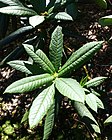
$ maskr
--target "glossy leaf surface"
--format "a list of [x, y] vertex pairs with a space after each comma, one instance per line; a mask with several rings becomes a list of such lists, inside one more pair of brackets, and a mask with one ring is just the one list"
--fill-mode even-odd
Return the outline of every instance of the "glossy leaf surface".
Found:
[[49, 73], [54, 73], [55, 71], [55, 69], [53, 65], [48, 58], [44, 53], [45, 52], [42, 52], [39, 48], [36, 52], [36, 53], [33, 51], [31, 45], [25, 44], [23, 44], [25, 49], [32, 59], [42, 67], [42, 69]]
[[22, 6], [24, 5], [18, 0], [0, 0], [0, 2], [7, 4], [11, 6], [19, 6], [17, 5]]
[[55, 91], [54, 84], [53, 84], [47, 88], [40, 93], [35, 99], [33, 102], [33, 103], [30, 109], [29, 116], [29, 122], [30, 128], [33, 128], [38, 125], [38, 124], [42, 119], [45, 115], [53, 103]]
[[89, 128], [94, 130], [95, 132], [100, 133], [100, 129], [97, 122], [91, 113], [84, 104], [83, 104], [79, 102], [74, 102], [74, 106], [78, 113], [82, 118], [82, 119], [88, 127]]
[[112, 115], [108, 117], [104, 122], [105, 125], [107, 125], [111, 123], [112, 123]]
[[85, 97], [85, 93], [83, 89], [77, 81], [73, 79], [69, 78], [57, 78], [56, 81], [56, 87], [61, 94], [65, 96], [66, 96], [72, 100], [84, 103]]
[[38, 14], [33, 10], [25, 7], [19, 6], [8, 6], [6, 7], [0, 8], [0, 13], [8, 14], [12, 15], [23, 16], [32, 16]]
[[42, 86], [47, 83], [52, 81], [53, 80], [53, 76], [52, 76], [49, 74], [42, 74], [40, 75], [27, 77], [17, 81], [13, 83], [7, 87], [4, 93], [22, 93], [31, 91], [36, 89], [41, 86]]
[[49, 110], [48, 111], [45, 121], [44, 129], [44, 133], [43, 140], [47, 140], [49, 137], [52, 131], [54, 125], [55, 111], [55, 99]]
[[0, 48], [1, 50], [3, 46], [8, 44], [12, 42], [12, 41], [16, 41], [15, 40], [24, 36], [32, 32], [33, 32], [33, 27], [31, 26], [24, 26], [26, 27], [22, 27], [10, 34], [1, 40], [0, 41]]
[[86, 62], [89, 60], [90, 60], [91, 57], [102, 47], [102, 43], [104, 42], [100, 41], [98, 42], [91, 42], [86, 44], [79, 49], [71, 55], [71, 56], [67, 61], [62, 67], [59, 71], [59, 74], [57, 75], [61, 76], [67, 73], [68, 72], [69, 72], [74, 69], [78, 69], [80, 67]]
[[60, 12], [56, 14], [54, 18], [56, 19], [65, 20], [73, 20], [71, 16], [65, 12]]
[[86, 97], [86, 102], [90, 108], [96, 112], [97, 112], [97, 104], [96, 99], [94, 94], [90, 93], [91, 94], [87, 94]]
[[108, 15], [110, 16], [106, 16], [99, 19], [99, 24], [101, 24], [103, 26], [107, 26], [112, 25], [112, 15]]
[[54, 66], [56, 71], [58, 71], [59, 68], [61, 64], [62, 55], [63, 45], [63, 41], [62, 28], [58, 26], [54, 31], [52, 34], [52, 36], [49, 49], [49, 56], [51, 61]]
[[88, 87], [87, 88], [91, 87], [95, 87], [100, 85], [100, 84], [104, 82], [105, 79], [107, 79], [107, 77], [98, 77], [94, 78], [85, 83], [84, 86]]
[[45, 20], [44, 16], [43, 16], [35, 15], [37, 16], [33, 16], [29, 18], [29, 23], [34, 27], [35, 27], [40, 24]]
[[102, 100], [101, 102], [101, 98], [100, 100], [95, 94], [96, 101], [97, 103], [97, 107], [103, 109], [104, 109], [104, 106]]
[[20, 72], [25, 72], [27, 74], [32, 74], [30, 75], [35, 74], [40, 74], [42, 71], [40, 67], [36, 64], [32, 64], [32, 63], [28, 61], [16, 60], [15, 61], [11, 61], [6, 64], [8, 64], [12, 67], [16, 69], [17, 70], [22, 71]]

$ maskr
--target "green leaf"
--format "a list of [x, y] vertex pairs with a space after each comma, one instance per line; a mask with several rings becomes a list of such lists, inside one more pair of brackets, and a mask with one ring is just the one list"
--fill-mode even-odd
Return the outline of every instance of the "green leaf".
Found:
[[104, 109], [104, 106], [102, 101], [95, 95], [94, 95], [96, 99], [98, 109], [99, 108]]
[[46, 9], [48, 12], [49, 14], [49, 10], [54, 6], [55, 2], [55, 0], [51, 0], [53, 1], [49, 0], [51, 1], [47, 0], [50, 2], [47, 2], [47, 6]]
[[100, 129], [97, 122], [93, 116], [90, 112], [85, 105], [79, 102], [74, 102], [74, 106], [78, 113], [82, 118], [83, 122], [85, 122], [85, 123], [88, 127], [90, 130], [94, 130], [95, 132], [100, 133]]
[[54, 123], [55, 123], [55, 119], [57, 118], [59, 111], [60, 105], [63, 97], [56, 89], [55, 93], [54, 102], [52, 106], [50, 108], [47, 115], [45, 120], [44, 131], [44, 135], [43, 140], [47, 140], [49, 137], [52, 131]]
[[110, 125], [108, 124], [112, 123], [112, 115], [108, 117], [104, 122], [105, 125]]
[[[33, 64], [31, 62], [27, 61], [17, 60], [13, 60], [15, 61], [11, 61], [7, 63], [9, 65], [17, 70], [22, 71], [20, 72], [25, 72], [27, 74], [34, 74], [32, 72], [27, 66], [33, 66]], [[32, 71], [34, 69], [34, 67], [32, 67]]]
[[53, 65], [44, 53], [39, 49], [36, 51], [36, 53], [32, 50], [31, 45], [25, 44], [23, 44], [25, 49], [32, 59], [41, 66], [43, 70], [49, 73], [55, 73], [55, 69]]
[[95, 0], [95, 3], [101, 7], [101, 8], [106, 9], [107, 9], [107, 4], [106, 0]]
[[41, 86], [42, 86], [47, 83], [53, 81], [53, 76], [52, 76], [49, 74], [42, 74], [40, 75], [27, 77], [17, 81], [8, 86], [4, 92], [5, 93], [22, 93], [31, 91], [36, 89]]
[[89, 92], [91, 91], [85, 88], [82, 89], [87, 93], [91, 93]]
[[54, 18], [56, 19], [63, 20], [72, 20], [73, 21], [72, 17], [68, 14], [65, 12], [60, 12], [56, 14]]
[[13, 60], [15, 61], [11, 61], [6, 64], [8, 64], [12, 67], [16, 69], [17, 70], [18, 70], [22, 72], [26, 72], [24, 73], [32, 75], [35, 74], [33, 75], [38, 74], [42, 74], [44, 71], [36, 64], [31, 63], [33, 62], [18, 60]]
[[87, 81], [88, 79], [88, 76], [84, 77], [83, 79], [83, 76], [80, 82], [80, 86], [81, 84], [82, 88]]
[[55, 91], [54, 84], [53, 84], [47, 88], [40, 93], [35, 99], [33, 102], [33, 103], [30, 109], [29, 116], [29, 122], [30, 128], [33, 128], [38, 125], [38, 124], [42, 119], [45, 115], [53, 103]]
[[84, 86], [86, 86], [88, 88], [92, 87], [96, 87], [100, 85], [100, 84], [104, 82], [105, 79], [107, 79], [107, 77], [98, 77], [94, 78], [85, 83]]
[[[68, 14], [65, 12], [61, 12], [57, 13], [52, 13], [48, 15], [50, 16], [47, 16], [47, 18], [54, 19], [54, 18], [60, 20], [72, 20], [73, 21], [72, 17]], [[51, 12], [49, 9], [49, 14]], [[51, 10], [52, 10], [52, 9], [51, 8]]]
[[32, 16], [37, 14], [34, 10], [20, 6], [9, 6], [1, 8], [0, 9], [0, 13], [8, 14], [12, 15], [23, 16]]
[[89, 107], [96, 112], [97, 112], [97, 105], [96, 98], [94, 94], [90, 93], [91, 94], [87, 94], [86, 97], [86, 102]]
[[0, 0], [0, 2], [7, 4], [11, 6], [17, 6], [15, 5], [19, 6], [23, 6], [23, 4], [18, 0]]
[[95, 91], [95, 90], [91, 88], [91, 93], [97, 96], [100, 96], [100, 94]]
[[102, 46], [103, 41], [98, 41], [100, 42], [91, 42], [86, 44], [79, 49], [71, 55], [71, 56], [64, 65], [59, 71], [59, 77], [66, 74], [67, 73], [73, 70], [74, 69], [76, 70], [77, 69], [83, 65], [83, 64], [89, 60], [90, 60], [90, 59]]
[[63, 47], [63, 40], [62, 29], [59, 25], [54, 31], [52, 34], [50, 45], [49, 50], [49, 56], [51, 61], [54, 66], [56, 71], [58, 71], [59, 68], [61, 64], [62, 55]]
[[[32, 26], [24, 26], [26, 27], [22, 27], [13, 32], [1, 40], [0, 41], [0, 49], [1, 51], [2, 47], [12, 42], [13, 41], [17, 40], [19, 38], [23, 38], [21, 37], [25, 36], [30, 33], [34, 31], [32, 30], [34, 30]], [[22, 50], [22, 47], [20, 44], [21, 48]]]
[[112, 25], [112, 15], [108, 15], [110, 16], [106, 16], [99, 19], [99, 24], [101, 24], [103, 26], [107, 26]]
[[0, 15], [0, 40], [6, 36], [6, 34], [9, 24], [9, 15], [1, 14]]
[[40, 14], [45, 11], [46, 4], [46, 0], [29, 0], [29, 2], [33, 5], [33, 9], [39, 14]]
[[44, 129], [44, 133], [43, 140], [47, 140], [49, 137], [52, 131], [54, 123], [55, 113], [55, 101], [54, 99], [54, 103], [53, 103], [48, 111], [45, 121]]
[[23, 116], [22, 121], [21, 119], [21, 123], [22, 123], [28, 120], [29, 113], [28, 109]]
[[35, 15], [37, 16], [33, 16], [29, 18], [29, 23], [34, 27], [35, 27], [43, 22], [44, 22], [45, 19], [44, 16]]
[[77, 81], [73, 79], [69, 78], [57, 78], [56, 81], [56, 87], [61, 94], [65, 96], [66, 96], [72, 100], [84, 103], [85, 97], [85, 93], [83, 89]]
[[74, 3], [69, 4], [66, 6], [66, 10], [67, 14], [68, 14], [74, 19], [76, 19], [78, 12], [77, 5], [74, 1]]

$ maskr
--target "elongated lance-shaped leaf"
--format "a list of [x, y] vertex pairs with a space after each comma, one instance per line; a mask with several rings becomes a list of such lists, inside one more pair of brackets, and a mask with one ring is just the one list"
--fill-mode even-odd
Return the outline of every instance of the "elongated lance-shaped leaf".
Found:
[[36, 51], [36, 53], [32, 50], [31, 45], [25, 44], [23, 44], [25, 49], [32, 59], [41, 66], [43, 70], [49, 73], [54, 73], [55, 71], [55, 69], [53, 65], [45, 54], [39, 49]]
[[13, 83], [7, 87], [4, 93], [21, 93], [30, 91], [34, 90], [43, 85], [47, 83], [52, 81], [53, 80], [53, 76], [52, 76], [49, 74], [42, 74], [40, 75], [27, 77], [17, 81]]
[[94, 95], [96, 99], [98, 109], [99, 108], [104, 109], [104, 106], [102, 101], [95, 95]]
[[110, 16], [106, 16], [99, 19], [99, 24], [101, 24], [103, 26], [108, 26], [112, 25], [112, 15], [108, 15]]
[[54, 84], [53, 84], [47, 88], [40, 93], [35, 99], [33, 102], [33, 103], [30, 109], [29, 116], [29, 122], [30, 128], [33, 128], [38, 125], [38, 124], [42, 119], [45, 115], [53, 103], [55, 91]]
[[79, 49], [71, 55], [71, 56], [59, 71], [58, 76], [61, 76], [67, 73], [68, 72], [72, 71], [73, 69], [75, 70], [82, 66], [83, 64], [89, 60], [90, 60], [90, 59], [102, 46], [103, 41], [98, 41], [100, 42], [91, 42], [86, 44]]
[[56, 90], [55, 92], [54, 101], [49, 110], [48, 111], [45, 121], [44, 129], [44, 133], [43, 140], [47, 140], [49, 137], [52, 131], [54, 123], [55, 123], [55, 119], [58, 115], [59, 111], [59, 107], [62, 100], [62, 95]]
[[91, 93], [97, 96], [101, 96], [100, 93], [96, 92], [95, 90], [91, 88]]
[[1, 8], [0, 9], [0, 13], [8, 14], [12, 15], [23, 16], [32, 16], [37, 14], [34, 10], [21, 6], [9, 6]]
[[8, 64], [12, 67], [16, 69], [17, 70], [22, 71], [20, 72], [25, 72], [27, 74], [32, 74], [30, 75], [35, 74], [39, 74], [43, 73], [43, 70], [36, 64], [32, 64], [32, 62], [19, 60], [13, 60], [15, 61], [11, 61], [6, 64]]
[[63, 47], [63, 38], [62, 31], [62, 27], [58, 26], [54, 31], [52, 34], [52, 36], [49, 49], [49, 56], [51, 61], [54, 66], [56, 71], [58, 71], [59, 68], [61, 64], [62, 53]]
[[110, 125], [108, 124], [112, 123], [112, 115], [110, 116], [104, 121], [104, 125]]
[[23, 116], [21, 122], [22, 123], [28, 120], [29, 113], [29, 109], [28, 111], [27, 109]]
[[20, 72], [25, 72], [27, 74], [32, 74], [32, 73], [26, 66], [25, 68], [25, 64], [28, 65], [32, 65], [32, 63], [28, 61], [16, 60], [12, 61], [11, 61], [7, 63], [9, 65], [17, 70], [22, 71]]
[[54, 123], [55, 115], [55, 98], [54, 101], [49, 110], [48, 111], [45, 121], [44, 129], [44, 133], [43, 140], [47, 140], [49, 137], [52, 131]]
[[74, 106], [78, 113], [82, 118], [82, 119], [90, 130], [93, 129], [95, 132], [100, 133], [100, 129], [98, 123], [97, 122], [91, 113], [84, 104], [83, 104], [79, 102], [74, 102]]
[[18, 0], [0, 0], [0, 2], [7, 4], [11, 6], [17, 6], [15, 5], [19, 6], [17, 5], [23, 6], [23, 4]]
[[[73, 20], [71, 16], [65, 12], [53, 13], [52, 12], [53, 9], [51, 9], [53, 8], [49, 9], [48, 13], [50, 14], [46, 17], [49, 19], [53, 19], [62, 20]], [[50, 10], [51, 10], [51, 11], [50, 12]]]
[[94, 94], [90, 93], [91, 94], [87, 94], [86, 97], [86, 102], [89, 107], [96, 112], [97, 112], [97, 102]]
[[[77, 60], [79, 58], [79, 56], [83, 56], [86, 53], [92, 49], [96, 49], [98, 47], [99, 50], [99, 47], [101, 48], [102, 46], [103, 41], [93, 41], [93, 42], [86, 43], [85, 45], [82, 46], [81, 48], [79, 48], [77, 51], [74, 52], [70, 57], [70, 58], [68, 59], [66, 63], [68, 63], [69, 61], [71, 61], [71, 60], [73, 61], [75, 59]], [[94, 51], [92, 50], [92, 51]], [[96, 50], [97, 51], [97, 50]], [[80, 53], [79, 52], [80, 52]], [[91, 52], [90, 52], [91, 53]], [[79, 55], [78, 55], [79, 54]]]
[[95, 87], [100, 85], [100, 84], [104, 82], [105, 79], [107, 79], [107, 77], [98, 77], [94, 78], [85, 83], [84, 86], [88, 87], [87, 88], [91, 87]]
[[[1, 50], [3, 46], [8, 44], [12, 42], [13, 41], [14, 41], [19, 38], [21, 38], [21, 37], [26, 35], [34, 31], [34, 28], [31, 26], [24, 26], [26, 27], [22, 27], [10, 34], [4, 38], [5, 39], [0, 40], [0, 50]], [[27, 40], [27, 42], [28, 42], [28, 41]]]
[[83, 89], [79, 83], [75, 80], [71, 78], [57, 78], [56, 81], [56, 87], [61, 94], [65, 96], [66, 96], [72, 100], [84, 103], [85, 97], [85, 93]]
[[72, 20], [73, 22], [73, 19], [70, 15], [65, 12], [60, 12], [55, 15], [54, 13], [54, 17], [55, 19], [66, 20]]

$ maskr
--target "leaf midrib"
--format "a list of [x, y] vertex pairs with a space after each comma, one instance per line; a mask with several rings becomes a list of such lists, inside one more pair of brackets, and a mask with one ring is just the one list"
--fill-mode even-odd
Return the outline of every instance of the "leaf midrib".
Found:
[[[21, 85], [17, 85], [17, 86], [12, 88], [11, 86], [11, 89], [7, 89], [10, 90], [14, 90], [14, 89], [19, 87], [20, 89], [23, 85], [26, 86], [28, 84], [30, 84], [40, 80], [43, 79], [45, 80], [47, 78], [47, 82], [49, 77], [50, 80], [50, 78], [54, 78], [49, 75], [47, 76], [47, 74], [45, 78], [44, 76], [42, 79], [42, 77], [38, 79], [36, 79], [34, 80]], [[33, 89], [35, 89], [39, 86], [37, 86]], [[45, 83], [44, 82], [44, 84], [45, 84]], [[39, 85], [40, 87], [40, 84]], [[43, 84], [42, 83], [42, 85], [43, 85]], [[30, 91], [30, 90], [29, 89], [29, 91]]]
[[81, 95], [77, 92], [75, 92], [77, 91], [73, 89], [75, 88], [73, 88], [65, 82], [63, 81], [64, 80], [60, 78], [61, 80], [62, 81], [67, 84], [73, 91], [76, 91], [74, 92], [78, 95], [77, 96], [81, 97], [79, 98], [82, 99], [82, 96], [79, 96]]
[[[57, 46], [61, 46], [62, 43], [59, 43], [59, 38], [57, 36], [58, 39], [57, 40], [56, 42], [55, 39], [54, 40], [56, 43], [57, 41], [56, 45], [53, 43], [54, 47], [55, 45], [56, 47], [57, 48], [55, 52], [57, 53], [55, 53], [56, 55], [54, 56], [55, 58], [54, 64], [57, 66], [60, 65], [56, 63], [58, 62], [57, 61], [60, 59], [57, 57], [58, 51], [59, 50], [61, 49]], [[58, 68], [56, 66], [56, 68], [57, 70]], [[54, 49], [53, 48], [53, 50], [54, 50]], [[53, 55], [53, 54], [52, 53], [52, 55]]]
[[[64, 64], [62, 68], [62, 69], [59, 70], [59, 73], [63, 71], [65, 69], [67, 69], [68, 65], [69, 63], [69, 65], [69, 67], [73, 64], [74, 64], [76, 60], [77, 62], [78, 58], [80, 60], [83, 56], [84, 58], [85, 52], [84, 54], [80, 56], [80, 59], [79, 57], [75, 60], [73, 62], [73, 57], [70, 61], [71, 61], [70, 64], [69, 61], [68, 64], [67, 64], [66, 62], [65, 64], [67, 65], [64, 67]], [[95, 48], [93, 45], [94, 48], [87, 52], [86, 50], [87, 53], [85, 54], [88, 54], [94, 50], [95, 50]], [[101, 44], [99, 44], [95, 45], [96, 46]]]
[[[53, 73], [55, 72], [55, 69], [52, 63], [50, 62], [50, 60], [47, 58], [47, 56], [45, 56], [48, 61], [48, 63], [46, 63], [46, 61], [40, 56], [38, 54], [36, 54], [33, 52], [40, 59], [44, 62], [44, 65], [46, 65], [49, 71]], [[41, 52], [41, 50], [39, 50], [40, 52], [39, 53], [43, 53], [43, 52]], [[52, 67], [50, 68], [50, 67]], [[51, 68], [53, 68], [51, 69]], [[40, 64], [39, 64], [40, 65]]]
[[[34, 12], [35, 14], [37, 13], [33, 10], [25, 7], [19, 6], [5, 6], [7, 7], [0, 8], [0, 9], [5, 10], [12, 10], [10, 11], [14, 10], [17, 10], [22, 11], [20, 10], [25, 11], [33, 14]], [[11, 9], [11, 7], [15, 8], [15, 9]], [[18, 9], [16, 9], [16, 8], [17, 8]]]
[[[47, 93], [51, 90], [51, 86], [46, 92], [45, 94], [44, 92], [45, 95], [43, 99], [42, 100], [41, 104], [40, 104], [37, 112], [35, 113], [35, 117], [33, 117], [33, 121], [34, 119], [33, 124], [35, 121], [35, 119], [39, 111], [39, 110], [43, 104], [43, 102], [45, 99], [47, 95]], [[40, 92], [40, 94], [41, 94], [41, 93]], [[45, 107], [44, 106], [44, 108], [45, 108]]]

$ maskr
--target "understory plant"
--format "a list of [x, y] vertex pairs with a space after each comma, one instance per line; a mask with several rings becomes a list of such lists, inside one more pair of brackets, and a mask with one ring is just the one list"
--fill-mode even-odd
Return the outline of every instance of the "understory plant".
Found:
[[99, 23], [103, 26], [108, 26], [112, 25], [112, 15], [110, 15], [102, 17], [99, 19]]
[[[44, 117], [45, 117], [45, 121], [43, 139], [44, 140], [48, 139], [52, 131], [55, 121], [56, 115], [57, 117], [60, 101], [61, 101], [63, 96], [65, 96], [69, 99], [73, 101], [73, 105], [76, 109], [81, 117], [83, 117], [86, 121], [88, 127], [98, 133], [100, 133], [100, 129], [98, 124], [97, 122], [91, 113], [88, 109], [86, 105], [90, 108], [96, 112], [98, 108], [104, 108], [102, 102], [97, 95], [93, 88], [95, 86], [97, 86], [102, 83], [105, 79], [105, 77], [100, 77], [93, 79], [89, 81], [83, 80], [80, 83], [75, 79], [70, 76], [69, 78], [68, 76], [71, 72], [80, 68], [86, 62], [91, 59], [91, 58], [102, 46], [103, 41], [93, 42], [88, 43], [84, 45], [79, 49], [77, 51], [73, 52], [69, 59], [68, 59], [64, 65], [62, 65], [63, 49], [64, 51], [63, 44], [63, 40], [62, 27], [58, 26], [57, 27], [52, 34], [52, 35], [49, 48], [49, 57], [47, 57], [45, 53], [42, 50], [38, 49], [35, 51], [33, 46], [28, 44], [23, 44], [24, 47], [29, 56], [31, 57], [33, 61], [32, 62], [19, 60], [12, 61], [8, 62], [9, 65], [16, 69], [26, 73], [26, 74], [30, 76], [17, 81], [8, 86], [4, 92], [5, 93], [22, 93], [29, 92], [35, 90], [36, 90], [37, 94], [29, 110], [25, 116], [26, 116], [28, 115], [29, 125], [31, 129], [36, 127], [43, 118]], [[26, 117], [25, 117], [24, 117], [22, 121], [23, 123], [26, 118]]]

